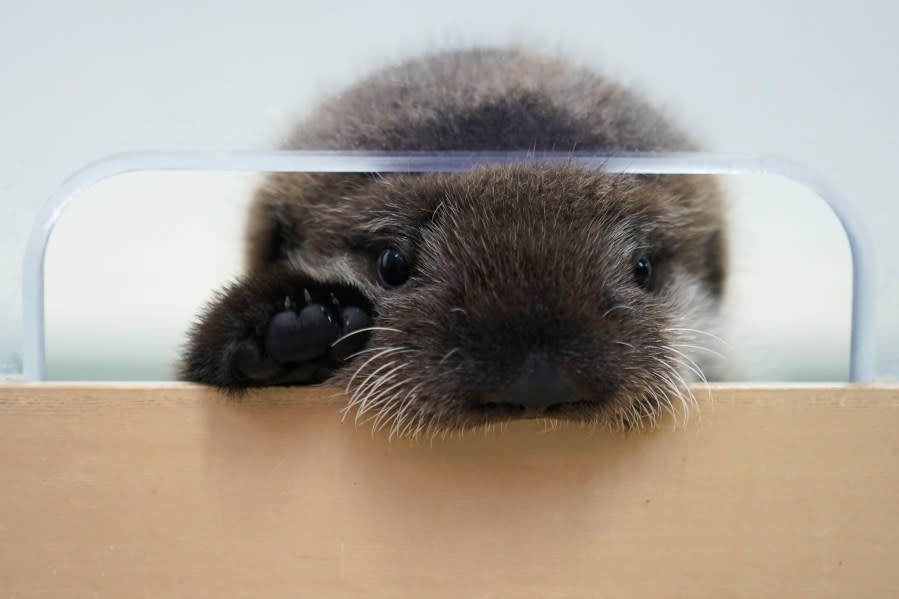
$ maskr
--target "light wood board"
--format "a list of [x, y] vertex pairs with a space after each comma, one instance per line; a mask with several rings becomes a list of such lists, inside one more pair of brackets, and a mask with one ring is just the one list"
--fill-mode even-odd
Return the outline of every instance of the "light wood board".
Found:
[[898, 597], [899, 589], [899, 387], [713, 387], [714, 401], [703, 400], [702, 419], [684, 430], [625, 435], [569, 429], [546, 434], [541, 423], [518, 423], [501, 432], [430, 442], [395, 441], [340, 422], [338, 399], [326, 400], [332, 389], [278, 389], [259, 392], [242, 401], [230, 401], [207, 389], [188, 385], [42, 385], [0, 384], [0, 595], [16, 597], [529, 597]]

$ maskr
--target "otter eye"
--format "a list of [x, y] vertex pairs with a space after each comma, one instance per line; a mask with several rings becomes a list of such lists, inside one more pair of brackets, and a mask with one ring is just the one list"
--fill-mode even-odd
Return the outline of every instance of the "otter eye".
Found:
[[642, 288], [647, 289], [649, 285], [652, 274], [652, 265], [649, 256], [644, 256], [639, 259], [634, 266], [634, 270], [633, 273], [635, 282]]
[[392, 248], [388, 248], [381, 253], [378, 262], [378, 270], [381, 283], [388, 288], [401, 286], [409, 279], [411, 272], [410, 264], [400, 252]]

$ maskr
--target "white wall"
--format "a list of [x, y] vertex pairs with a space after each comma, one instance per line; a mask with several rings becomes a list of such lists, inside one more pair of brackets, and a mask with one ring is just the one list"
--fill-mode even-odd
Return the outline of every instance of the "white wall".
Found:
[[[863, 208], [880, 249], [880, 374], [899, 377], [899, 268], [891, 259], [898, 254], [895, 157], [899, 142], [899, 5], [894, 2], [784, 2], [769, 0], [735, 4], [708, 1], [592, 2], [559, 4], [547, 2], [359, 3], [294, 1], [117, 3], [95, 1], [10, 3], [0, 5], [0, 277], [0, 358], [20, 348], [19, 263], [27, 232], [38, 206], [66, 175], [97, 157], [130, 149], [270, 148], [289, 124], [317, 101], [375, 67], [422, 50], [472, 43], [523, 42], [572, 56], [639, 88], [679, 118], [712, 150], [777, 153], [800, 160], [818, 170]], [[110, 181], [77, 204], [62, 219], [47, 258], [50, 373], [60, 377], [147, 378], [165, 376], [188, 318], [211, 289], [238, 268], [241, 207], [251, 183], [247, 180], [166, 176]], [[796, 190], [745, 181], [738, 186], [735, 216], [744, 227], [747, 253], [737, 256], [739, 298], [732, 349], [749, 357], [745, 372], [752, 378], [838, 378], [845, 373], [847, 278], [845, 248], [825, 210], [802, 198], [783, 207], [780, 197], [799, 197]], [[772, 244], [757, 238], [770, 229]]]

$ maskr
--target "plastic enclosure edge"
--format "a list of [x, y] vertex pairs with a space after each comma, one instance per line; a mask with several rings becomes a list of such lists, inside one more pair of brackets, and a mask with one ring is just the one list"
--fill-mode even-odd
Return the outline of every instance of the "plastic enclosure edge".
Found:
[[44, 262], [49, 238], [59, 217], [78, 192], [104, 179], [129, 172], [146, 171], [216, 171], [376, 173], [462, 172], [481, 167], [522, 163], [568, 165], [601, 170], [608, 173], [690, 175], [763, 174], [783, 176], [812, 190], [827, 203], [840, 222], [847, 236], [852, 256], [852, 294], [850, 382], [869, 383], [875, 379], [875, 345], [873, 248], [860, 220], [848, 201], [821, 177], [800, 163], [774, 156], [750, 156], [695, 152], [649, 153], [547, 152], [362, 152], [336, 151], [227, 151], [151, 152], [118, 153], [89, 164], [71, 176], [52, 194], [39, 213], [28, 239], [23, 266], [23, 374], [26, 381], [41, 381], [45, 377]]

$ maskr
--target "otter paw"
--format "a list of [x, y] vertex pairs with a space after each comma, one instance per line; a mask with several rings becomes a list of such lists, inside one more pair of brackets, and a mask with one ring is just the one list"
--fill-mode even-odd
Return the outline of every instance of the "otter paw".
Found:
[[343, 363], [366, 346], [372, 321], [368, 303], [357, 290], [343, 286], [323, 286], [307, 279], [290, 276], [261, 278], [257, 276], [231, 286], [213, 302], [191, 333], [181, 373], [184, 379], [236, 390], [253, 386], [321, 383]]
[[284, 301], [287, 308], [274, 314], [265, 326], [262, 334], [243, 339], [234, 350], [233, 365], [239, 376], [266, 384], [297, 384], [315, 382], [325, 379], [340, 364], [364, 347], [368, 337], [363, 330], [372, 325], [368, 314], [357, 306], [341, 306], [333, 304], [309, 303], [298, 309], [291, 309], [291, 305], [298, 305], [288, 298]]

